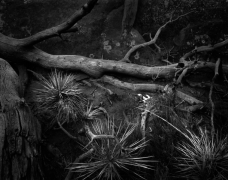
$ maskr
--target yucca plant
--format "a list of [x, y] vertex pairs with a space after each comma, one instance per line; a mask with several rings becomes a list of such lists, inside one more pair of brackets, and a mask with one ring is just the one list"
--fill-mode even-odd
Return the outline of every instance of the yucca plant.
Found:
[[57, 121], [62, 124], [71, 120], [77, 120], [78, 115], [82, 114], [82, 108], [85, 102], [85, 99], [82, 94], [82, 90], [79, 88], [79, 84], [74, 82], [75, 76], [71, 74], [63, 74], [62, 72], [55, 70], [46, 78], [41, 75], [36, 76], [39, 80], [37, 88], [32, 88], [33, 96], [33, 100], [35, 104], [35, 111], [39, 114], [43, 113], [48, 114], [51, 118], [53, 120], [51, 124], [53, 124]]
[[87, 105], [82, 108], [82, 114], [81, 116], [82, 120], [94, 120], [96, 119], [103, 114], [107, 115], [108, 114], [107, 112], [104, 108], [100, 107], [95, 108], [93, 105], [93, 103], [89, 102], [88, 101]]
[[142, 157], [142, 151], [145, 147], [147, 142], [143, 139], [137, 139], [136, 138], [134, 142], [130, 142], [129, 139], [135, 131], [137, 125], [130, 125], [124, 128], [121, 122], [117, 127], [114, 123], [114, 119], [109, 118], [107, 121], [95, 120], [90, 127], [92, 133], [91, 137], [93, 137], [91, 142], [88, 147], [89, 149], [93, 149], [93, 152], [89, 158], [85, 162], [77, 163], [72, 164], [71, 170], [79, 173], [79, 178], [84, 179], [104, 179], [111, 180], [118, 179], [123, 179], [123, 174], [129, 174], [133, 175], [138, 178], [143, 179], [143, 170], [152, 170], [151, 162], [155, 162], [151, 156], [146, 157]]
[[228, 141], [227, 137], [220, 139], [218, 133], [211, 137], [206, 130], [200, 130], [198, 135], [188, 130], [188, 140], [181, 143], [176, 147], [180, 153], [180, 157], [177, 157], [177, 167], [179, 170], [179, 176], [189, 179], [205, 179], [210, 180], [224, 179], [224, 180], [228, 179]]
[[176, 166], [178, 170], [178, 174], [177, 176], [185, 179], [194, 180], [199, 180], [203, 179], [210, 180], [228, 179], [228, 137], [220, 138], [218, 133], [213, 135], [209, 133], [205, 128], [205, 130], [199, 129], [199, 135], [187, 129], [181, 129], [175, 125], [157, 114], [158, 112], [151, 109], [150, 114], [158, 118], [177, 131], [185, 137], [179, 144], [176, 148], [179, 152], [179, 156], [175, 158], [176, 162], [175, 166]]

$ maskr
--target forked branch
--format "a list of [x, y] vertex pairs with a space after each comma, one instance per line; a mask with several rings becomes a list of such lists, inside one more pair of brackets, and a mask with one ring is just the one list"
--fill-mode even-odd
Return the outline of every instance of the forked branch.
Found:
[[89, 136], [90, 140], [90, 141], [84, 148], [84, 149], [88, 147], [95, 139], [114, 139], [118, 142], [119, 142], [115, 136], [113, 135], [109, 135], [105, 134], [95, 135], [90, 129], [88, 125], [84, 125], [86, 126], [84, 127], [87, 135]]
[[154, 37], [154, 39], [153, 37], [150, 41], [140, 44], [134, 46], [129, 50], [121, 61], [129, 61], [129, 59], [130, 55], [138, 49], [144, 47], [154, 44], [155, 44], [162, 30], [169, 24], [176, 21], [182, 17], [183, 17], [190, 14], [191, 13], [195, 11], [190, 11], [192, 12], [189, 12], [183, 15], [179, 16], [175, 19], [173, 20], [171, 15], [171, 17], [169, 21], [168, 21], [158, 29]]
[[74, 30], [77, 30], [77, 26], [74, 26], [74, 25], [91, 11], [97, 2], [99, 0], [90, 0], [85, 4], [71, 16], [68, 20], [63, 23], [59, 25], [45, 30], [38, 33], [27, 38], [21, 39], [21, 45], [25, 46], [29, 46], [34, 45], [42, 41], [52, 37], [59, 36], [63, 33], [70, 32]]

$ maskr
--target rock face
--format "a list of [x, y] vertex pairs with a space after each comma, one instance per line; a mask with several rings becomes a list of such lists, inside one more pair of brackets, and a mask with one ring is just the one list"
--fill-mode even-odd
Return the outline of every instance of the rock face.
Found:
[[[122, 59], [125, 54], [130, 48], [136, 44], [144, 42], [143, 38], [135, 28], [128, 34], [122, 32], [122, 23], [124, 7], [124, 0], [100, 0], [91, 13], [82, 19], [78, 24], [80, 28], [79, 31], [63, 35], [63, 39], [57, 37], [43, 42], [38, 45], [42, 50], [52, 54], [76, 54], [89, 57], [109, 59], [118, 60]], [[53, 0], [16, 0], [14, 1], [1, 1], [0, 18], [0, 30], [3, 34], [17, 38], [24, 38], [45, 29], [59, 24], [68, 18], [76, 10], [82, 6], [88, 0], [80, 0], [76, 1], [72, 0], [63, 0], [59, 1]], [[146, 48], [143, 50], [137, 51], [131, 58], [132, 61], [137, 63], [146, 64], [152, 61], [153, 57], [150, 48]]]

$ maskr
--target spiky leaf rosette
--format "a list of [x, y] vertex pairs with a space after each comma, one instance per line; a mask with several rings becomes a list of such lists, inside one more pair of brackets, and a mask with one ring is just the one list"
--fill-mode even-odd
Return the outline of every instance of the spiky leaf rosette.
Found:
[[103, 138], [98, 140], [94, 140], [89, 146], [94, 150], [91, 156], [87, 160], [86, 162], [73, 164], [72, 170], [80, 174], [79, 177], [82, 179], [105, 179], [110, 180], [118, 179], [123, 179], [123, 174], [129, 174], [141, 179], [143, 179], [143, 170], [152, 170], [151, 162], [155, 162], [151, 156], [146, 157], [142, 157], [141, 154], [147, 143], [144, 139], [137, 139], [133, 142], [129, 142], [129, 139], [132, 135], [135, 130], [137, 125], [130, 125], [124, 128], [122, 124], [116, 127], [113, 119], [108, 119], [107, 121], [95, 120], [91, 127], [92, 132], [97, 135], [111, 135], [115, 138]]
[[33, 100], [35, 103], [37, 113], [45, 113], [51, 116], [52, 119], [57, 120], [61, 123], [67, 122], [70, 120], [76, 120], [78, 115], [82, 113], [82, 107], [85, 103], [85, 99], [82, 95], [82, 91], [79, 87], [78, 83], [74, 83], [75, 76], [71, 74], [63, 74], [62, 72], [55, 70], [46, 78], [40, 75], [39, 76], [38, 88], [33, 88], [33, 93], [34, 97]]
[[220, 139], [218, 134], [216, 134], [212, 137], [207, 134], [209, 133], [205, 130], [200, 129], [199, 135], [189, 131], [188, 140], [187, 142], [182, 142], [177, 148], [180, 153], [181, 153], [181, 157], [177, 157], [177, 166], [180, 170], [179, 172], [180, 176], [185, 178], [192, 179], [227, 179], [228, 175], [228, 141], [227, 137], [223, 139]]
[[87, 105], [82, 108], [82, 119], [85, 120], [95, 120], [99, 118], [99, 115], [100, 117], [103, 113], [103, 115], [107, 115], [108, 114], [106, 110], [105, 109], [101, 107], [95, 108], [93, 105], [93, 103], [89, 102], [88, 101]]

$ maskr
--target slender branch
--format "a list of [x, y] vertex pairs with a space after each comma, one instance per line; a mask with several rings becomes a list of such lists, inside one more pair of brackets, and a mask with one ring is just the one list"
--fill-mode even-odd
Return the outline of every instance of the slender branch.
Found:
[[73, 139], [78, 140], [78, 138], [74, 136], [73, 136], [64, 128], [63, 127], [59, 121], [57, 121], [58, 124], [61, 130], [69, 137]]
[[[94, 150], [92, 147], [91, 149], [81, 155], [77, 158], [75, 160], [72, 164], [78, 163], [89, 156], [94, 152]], [[73, 170], [71, 167], [65, 179], [66, 180], [70, 180], [72, 178], [73, 174]]]
[[146, 129], [148, 117], [150, 114], [150, 112], [152, 108], [153, 107], [147, 104], [144, 110], [141, 115], [142, 119], [141, 117], [141, 124], [140, 128], [141, 128], [142, 137], [144, 140], [145, 142], [146, 136]]
[[132, 53], [138, 49], [143, 47], [148, 46], [152, 44], [155, 44], [162, 30], [169, 24], [176, 21], [180, 18], [190, 14], [191, 13], [195, 11], [190, 11], [192, 12], [189, 12], [180, 16], [173, 20], [172, 21], [172, 16], [169, 21], [168, 21], [158, 29], [154, 37], [154, 38], [147, 42], [140, 44], [134, 46], [129, 50], [121, 61], [129, 61], [129, 58]]
[[214, 126], [214, 115], [215, 107], [214, 103], [212, 99], [212, 96], [214, 84], [216, 79], [219, 74], [219, 68], [221, 61], [221, 60], [219, 57], [217, 61], [216, 60], [215, 72], [214, 76], [212, 80], [211, 87], [210, 85], [209, 99], [211, 106], [212, 110], [211, 108], [211, 131], [212, 137], [213, 137], [215, 129]]
[[165, 119], [158, 115], [153, 112], [151, 112], [149, 113], [157, 117], [168, 124], [168, 125], [172, 127], [177, 131], [187, 138], [188, 140], [189, 138], [189, 137], [179, 129], [175, 126], [169, 122]]
[[[76, 26], [74, 28], [75, 23], [82, 19], [85, 16], [91, 11], [97, 2], [99, 0], [90, 0], [85, 4], [78, 10], [65, 22], [57, 26], [47, 29], [29, 37], [20, 40], [20, 45], [25, 46], [29, 46], [34, 45], [42, 41], [52, 37], [58, 36], [62, 33], [70, 32], [77, 29]], [[71, 28], [72, 26], [72, 30]]]
[[197, 47], [191, 51], [187, 53], [182, 57], [180, 58], [180, 62], [183, 63], [185, 62], [187, 58], [198, 52], [205, 52], [212, 51], [223, 46], [227, 45], [228, 43], [228, 39], [225, 40], [214, 45], [203, 46]]
[[117, 138], [115, 136], [111, 135], [101, 134], [103, 135], [97, 135], [93, 134], [88, 125], [85, 125], [86, 134], [90, 137], [91, 140], [90, 141], [84, 148], [85, 149], [96, 139], [114, 139], [118, 142], [117, 143], [119, 142]]
[[111, 90], [96, 82], [96, 80], [92, 80], [93, 84], [98, 87], [106, 91], [109, 95], [113, 95], [114, 94]]
[[181, 74], [178, 78], [175, 83], [177, 84], [181, 83], [181, 82], [183, 78], [187, 73], [188, 72], [188, 68], [184, 68], [184, 69]]

